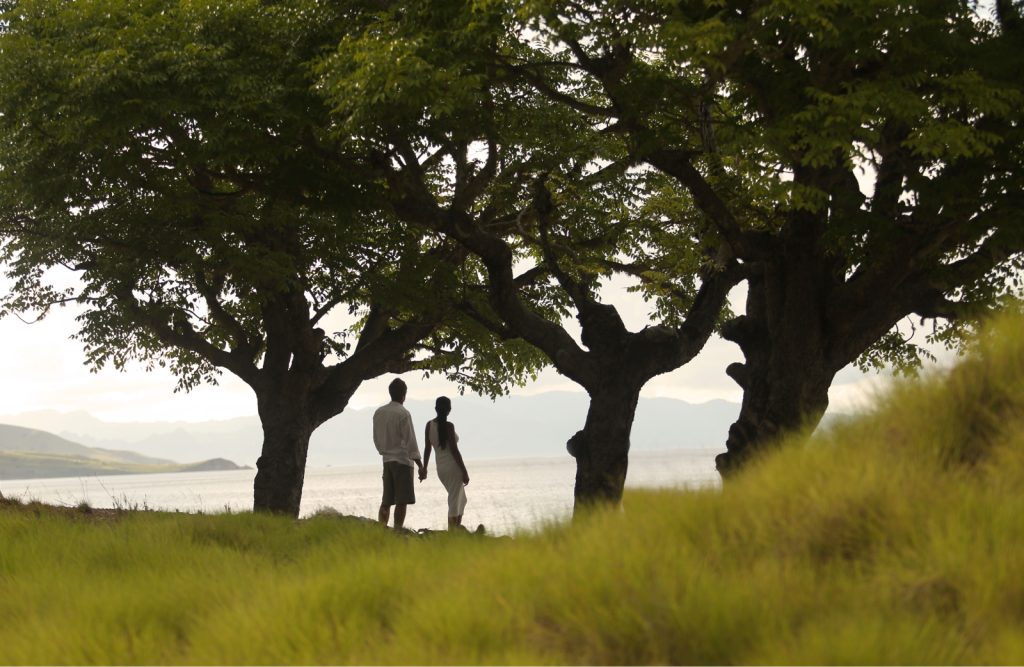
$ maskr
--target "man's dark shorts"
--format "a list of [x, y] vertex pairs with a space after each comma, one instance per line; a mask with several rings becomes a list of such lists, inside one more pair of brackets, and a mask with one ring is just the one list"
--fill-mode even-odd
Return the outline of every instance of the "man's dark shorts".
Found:
[[383, 493], [382, 504], [387, 506], [399, 504], [415, 504], [414, 479], [414, 468], [399, 462], [390, 461], [383, 464]]

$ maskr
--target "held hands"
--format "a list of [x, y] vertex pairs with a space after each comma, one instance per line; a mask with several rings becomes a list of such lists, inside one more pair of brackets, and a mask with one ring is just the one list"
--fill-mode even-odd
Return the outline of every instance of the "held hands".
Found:
[[421, 482], [425, 480], [427, 476], [427, 469], [424, 465], [420, 464], [419, 467], [419, 481]]
[[464, 485], [468, 485], [470, 481], [469, 477], [468, 472], [464, 472], [463, 475], [463, 481]]

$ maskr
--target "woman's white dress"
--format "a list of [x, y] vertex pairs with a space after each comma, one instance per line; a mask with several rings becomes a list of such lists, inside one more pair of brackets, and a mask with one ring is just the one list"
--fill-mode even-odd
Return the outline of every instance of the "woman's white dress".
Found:
[[[438, 428], [436, 420], [431, 420], [428, 424], [427, 434], [428, 440], [435, 454], [436, 468], [438, 476], [448, 493], [448, 516], [453, 517], [462, 515], [467, 502], [467, 498], [463, 481], [462, 470], [452, 454], [450, 443], [443, 449], [438, 446]], [[455, 444], [459, 440], [458, 435], [455, 434]]]

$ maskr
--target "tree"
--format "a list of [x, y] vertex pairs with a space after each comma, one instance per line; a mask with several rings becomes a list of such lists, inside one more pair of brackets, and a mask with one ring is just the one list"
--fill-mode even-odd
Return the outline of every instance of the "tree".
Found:
[[[314, 65], [368, 9], [357, 3], [231, 1], [186, 3], [152, 0], [65, 3], [58, 0], [25, 0], [6, 6], [0, 50], [0, 200], [4, 258], [17, 287], [3, 300], [3, 311], [38, 311], [72, 300], [86, 305], [79, 334], [92, 365], [124, 367], [133, 358], [171, 368], [185, 391], [227, 369], [254, 390], [265, 436], [254, 486], [254, 509], [298, 515], [309, 437], [316, 427], [343, 410], [363, 379], [411, 370], [446, 371], [468, 386], [492, 393], [535, 370], [529, 352], [506, 358], [515, 345], [494, 345], [485, 329], [458, 315], [443, 291], [424, 290], [422, 286], [472, 284], [475, 275], [458, 245], [408, 229], [380, 213], [378, 186], [364, 176], [364, 166], [328, 138], [330, 109], [315, 89]], [[63, 292], [53, 287], [48, 270], [62, 265], [80, 275], [82, 288]], [[328, 332], [332, 320], [342, 330]]]
[[999, 0], [991, 17], [964, 0], [906, 4], [887, 0], [854, 0], [825, 3], [718, 1], [584, 3], [541, 0], [523, 4], [534, 39], [545, 44], [529, 56], [510, 52], [507, 65], [550, 97], [628, 137], [633, 155], [678, 181], [707, 221], [706, 235], [723, 241], [743, 264], [748, 290], [746, 312], [723, 327], [723, 335], [739, 345], [746, 361], [726, 370], [745, 391], [740, 416], [731, 429], [718, 469], [727, 473], [783, 432], [821, 419], [834, 375], [846, 365], [914, 367], [926, 352], [903, 337], [897, 325], [910, 315], [934, 323], [928, 340], [957, 348], [977, 318], [1019, 292], [1024, 230], [1020, 222], [1024, 173], [1021, 116], [1024, 53], [1020, 36], [1021, 3]]
[[[651, 170], [633, 170], [618, 138], [603, 135], [593, 123], [581, 122], [496, 65], [495, 55], [518, 39], [508, 3], [432, 2], [397, 3], [360, 33], [348, 35], [321, 68], [322, 85], [333, 102], [339, 136], [359, 138], [361, 149], [371, 155], [395, 216], [456, 241], [479, 258], [487, 273], [486, 291], [465, 303], [466, 310], [503, 339], [523, 339], [543, 352], [559, 372], [586, 388], [591, 400], [584, 428], [568, 441], [577, 463], [575, 506], [621, 499], [628, 464], [629, 436], [640, 390], [650, 378], [683, 366], [699, 352], [716, 325], [730, 287], [740, 279], [728, 256], [696, 243], [669, 259], [682, 279], [660, 281], [664, 299], [672, 299], [676, 309], [657, 325], [629, 332], [615, 308], [599, 300], [599, 285], [614, 265], [643, 255], [650, 240], [668, 229], [689, 230], [688, 219], [668, 220], [677, 203], [671, 184]], [[580, 326], [580, 343], [562, 321], [573, 314]], [[653, 187], [662, 188], [663, 197], [649, 198], [640, 194]]]

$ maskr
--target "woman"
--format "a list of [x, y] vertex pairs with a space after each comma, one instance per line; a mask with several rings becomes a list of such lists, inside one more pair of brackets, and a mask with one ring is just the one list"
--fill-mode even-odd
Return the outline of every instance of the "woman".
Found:
[[432, 450], [436, 450], [437, 472], [439, 478], [448, 492], [448, 529], [452, 530], [462, 526], [463, 513], [467, 500], [464, 486], [469, 484], [469, 476], [457, 444], [459, 439], [451, 422], [446, 419], [451, 410], [451, 400], [443, 396], [436, 399], [435, 405], [436, 419], [427, 422], [424, 440], [425, 444], [424, 465], [420, 472], [420, 480], [425, 479], [427, 466], [430, 460]]

